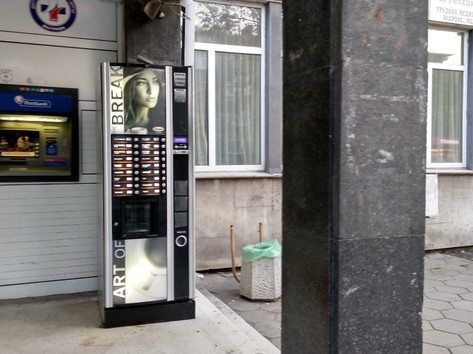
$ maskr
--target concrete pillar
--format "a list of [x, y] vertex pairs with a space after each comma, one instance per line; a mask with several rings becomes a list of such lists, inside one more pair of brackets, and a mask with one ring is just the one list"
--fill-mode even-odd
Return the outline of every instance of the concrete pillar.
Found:
[[161, 19], [156, 18], [151, 19], [144, 13], [143, 8], [144, 1], [130, 1], [128, 0], [124, 2], [125, 44], [125, 58], [127, 63], [144, 63], [139, 60], [139, 56], [159, 65], [183, 65], [183, 58], [184, 52], [182, 47], [183, 43], [183, 21], [179, 15], [181, 8], [174, 3], [163, 6], [162, 11], [165, 16]]
[[283, 2], [284, 22], [284, 117], [283, 238], [282, 353], [418, 353], [422, 352], [422, 327], [424, 225], [427, 74], [427, 1], [378, 0], [374, 1], [349, 0], [345, 1], [293, 0]]

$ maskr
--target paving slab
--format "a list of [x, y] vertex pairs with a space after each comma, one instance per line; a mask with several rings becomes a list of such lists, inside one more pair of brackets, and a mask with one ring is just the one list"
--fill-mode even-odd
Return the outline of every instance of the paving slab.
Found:
[[[451, 309], [455, 307], [449, 302], [447, 301], [436, 300], [430, 299], [426, 298], [428, 299], [424, 299], [424, 304], [423, 302], [424, 309], [441, 310]], [[456, 301], [459, 302], [461, 301]]]
[[445, 310], [441, 311], [443, 315], [447, 318], [456, 320], [468, 323], [473, 323], [473, 312], [471, 311], [464, 310], [458, 309], [448, 309], [450, 310]]
[[423, 354], [451, 354], [451, 352], [446, 348], [429, 344], [425, 343], [423, 343]]
[[463, 322], [450, 319], [441, 319], [437, 320], [429, 321], [434, 329], [454, 334], [461, 335], [471, 333], [473, 332], [473, 327], [468, 323]]
[[451, 353], [454, 354], [472, 354], [472, 351], [471, 346], [463, 345], [465, 346], [462, 346], [450, 348]]
[[463, 310], [472, 311], [473, 313], [473, 302], [471, 301], [462, 300], [458, 301], [453, 301], [449, 303], [455, 308]]
[[423, 333], [423, 342], [430, 344], [444, 347], [449, 348], [457, 346], [464, 345], [465, 343], [459, 335], [454, 334], [436, 330], [430, 330], [432, 331], [427, 331]]
[[[469, 334], [465, 334], [461, 336], [463, 340], [464, 340], [467, 345], [473, 346], [473, 337], [473, 333], [467, 333]], [[473, 351], [473, 347], [472, 348], [472, 353]]]

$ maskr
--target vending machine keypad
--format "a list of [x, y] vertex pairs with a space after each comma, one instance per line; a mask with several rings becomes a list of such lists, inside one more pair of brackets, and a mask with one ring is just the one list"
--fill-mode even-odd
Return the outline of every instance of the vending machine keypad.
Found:
[[166, 139], [164, 136], [146, 135], [133, 136], [129, 135], [112, 135], [112, 178], [113, 182], [112, 189], [114, 197], [137, 196], [158, 196], [166, 193], [166, 167], [167, 163], [166, 148]]

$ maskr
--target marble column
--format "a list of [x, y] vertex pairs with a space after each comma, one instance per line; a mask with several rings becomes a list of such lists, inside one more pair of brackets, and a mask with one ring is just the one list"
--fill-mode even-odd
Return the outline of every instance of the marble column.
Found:
[[283, 2], [284, 23], [283, 214], [283, 272], [282, 353], [333, 353], [362, 354], [422, 353], [423, 254], [424, 250], [426, 114], [427, 86], [427, 1], [378, 0], [374, 1], [347, 0], [343, 1], [292, 0]]

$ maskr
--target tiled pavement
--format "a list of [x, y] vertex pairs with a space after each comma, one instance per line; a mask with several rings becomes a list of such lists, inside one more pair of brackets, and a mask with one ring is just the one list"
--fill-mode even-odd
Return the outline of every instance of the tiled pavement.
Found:
[[423, 330], [424, 354], [473, 354], [473, 262], [467, 259], [436, 252], [427, 254], [425, 260], [424, 289], [423, 324]]
[[[426, 254], [425, 262], [423, 325], [423, 354], [473, 354], [473, 261], [466, 258], [473, 259], [468, 253], [459, 257], [440, 252], [431, 252]], [[198, 287], [203, 291], [208, 290], [212, 302], [212, 295], [225, 304], [276, 346], [280, 349], [281, 305], [281, 301], [269, 302], [257, 302], [248, 300], [239, 296], [239, 284], [230, 272], [203, 273], [203, 277], [198, 283]]]
[[217, 272], [205, 273], [201, 279], [197, 282], [197, 287], [210, 301], [214, 302], [219, 300], [225, 304], [277, 347], [280, 349], [281, 345], [281, 299], [273, 302], [252, 301], [240, 296], [239, 289], [239, 284], [231, 272]]

